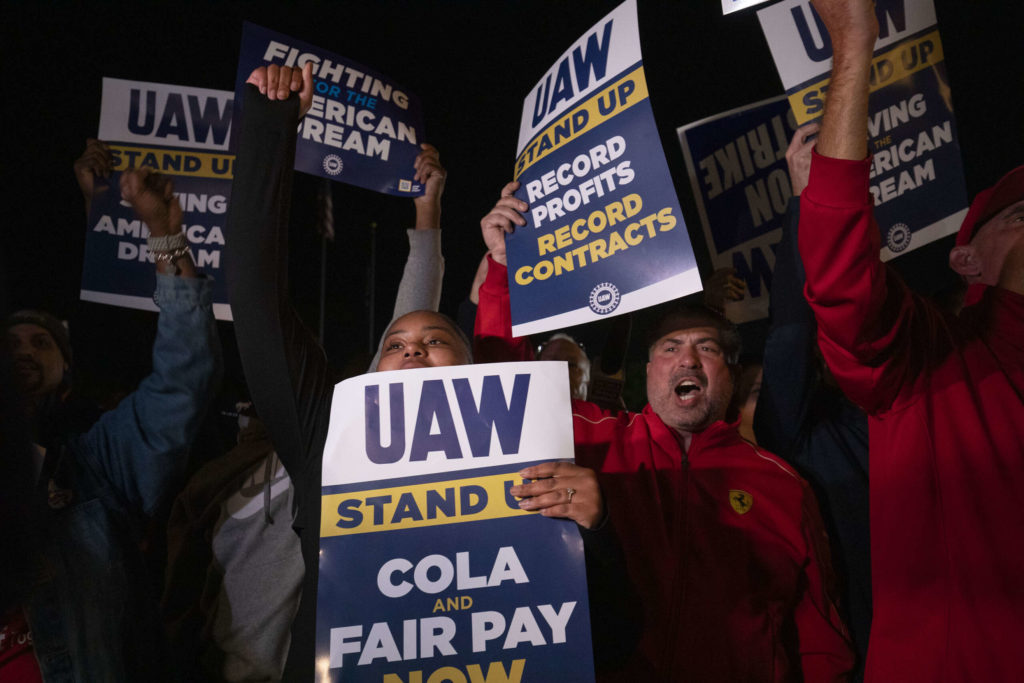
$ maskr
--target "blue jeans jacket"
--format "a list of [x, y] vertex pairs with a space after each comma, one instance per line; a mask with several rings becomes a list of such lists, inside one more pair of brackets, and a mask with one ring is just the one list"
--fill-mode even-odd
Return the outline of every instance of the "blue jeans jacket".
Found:
[[216, 387], [222, 370], [220, 347], [211, 308], [210, 281], [157, 275], [156, 301], [161, 310], [153, 352], [152, 373], [113, 410], [103, 415], [89, 431], [69, 438], [59, 454], [48, 454], [48, 466], [39, 483], [45, 521], [39, 567], [26, 611], [31, 626], [36, 654], [46, 681], [149, 681], [169, 678], [164, 641], [156, 601], [149, 587], [138, 548], [142, 524], [182, 475], [188, 449]]

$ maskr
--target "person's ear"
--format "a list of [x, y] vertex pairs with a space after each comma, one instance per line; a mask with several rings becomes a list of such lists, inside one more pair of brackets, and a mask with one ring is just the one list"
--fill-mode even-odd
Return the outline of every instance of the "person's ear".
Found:
[[950, 268], [960, 275], [965, 278], [968, 283], [977, 282], [981, 275], [981, 264], [979, 259], [973, 246], [969, 245], [963, 245], [961, 246], [955, 246], [951, 251], [949, 257], [949, 262]]

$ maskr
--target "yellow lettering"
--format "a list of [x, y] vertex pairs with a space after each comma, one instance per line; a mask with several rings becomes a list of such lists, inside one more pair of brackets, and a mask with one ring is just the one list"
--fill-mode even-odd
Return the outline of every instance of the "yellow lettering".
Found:
[[571, 227], [567, 225], [555, 230], [553, 234], [558, 248], [561, 249], [568, 246], [572, 243], [569, 232]]
[[633, 193], [624, 197], [622, 201], [625, 207], [626, 217], [631, 217], [637, 214], [642, 209], [642, 199], [637, 193]]
[[550, 261], [545, 260], [537, 263], [533, 268], [533, 275], [538, 280], [546, 280], [551, 276], [554, 270], [553, 265]]
[[625, 229], [625, 239], [632, 247], [638, 244], [643, 240], [643, 236], [637, 234], [641, 226], [639, 223], [632, 223]]
[[572, 236], [574, 240], [580, 241], [585, 240], [589, 232], [581, 228], [587, 224], [584, 219], [581, 218], [576, 220], [572, 224]]
[[588, 244], [591, 257], [591, 263], [607, 257], [607, 246], [605, 240], [598, 238]]
[[610, 256], [614, 254], [618, 251], [626, 250], [628, 246], [618, 232], [612, 232], [609, 236], [609, 243], [608, 255]]
[[666, 207], [658, 212], [657, 217], [660, 224], [660, 231], [664, 232], [672, 230], [677, 224], [677, 220], [672, 211], [672, 207]]
[[531, 266], [523, 266], [516, 271], [515, 280], [518, 285], [526, 285], [533, 281], [534, 278], [530, 275], [532, 268]]

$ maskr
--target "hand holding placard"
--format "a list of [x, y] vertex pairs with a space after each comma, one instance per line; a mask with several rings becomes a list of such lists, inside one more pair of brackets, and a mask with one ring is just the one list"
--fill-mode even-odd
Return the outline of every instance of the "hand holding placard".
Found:
[[499, 200], [489, 213], [481, 221], [481, 226], [483, 238], [491, 256], [498, 263], [506, 265], [506, 257], [505, 234], [514, 232], [516, 226], [526, 226], [526, 221], [521, 214], [528, 211], [529, 205], [524, 201], [512, 196], [520, 187], [519, 181], [512, 181], [503, 187]]
[[311, 108], [313, 94], [312, 63], [308, 62], [301, 69], [273, 64], [258, 67], [252, 71], [246, 82], [255, 85], [269, 100], [286, 100], [292, 92], [298, 92], [300, 103], [299, 119]]

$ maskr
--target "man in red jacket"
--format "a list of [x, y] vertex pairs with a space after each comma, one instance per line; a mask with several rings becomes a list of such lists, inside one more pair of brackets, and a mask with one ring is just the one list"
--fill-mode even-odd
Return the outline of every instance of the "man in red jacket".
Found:
[[[524, 477], [544, 479], [511, 489], [514, 495], [526, 497], [521, 506], [550, 516], [569, 517], [588, 529], [611, 523], [619, 536], [629, 574], [645, 615], [638, 647], [619, 670], [598, 670], [601, 681], [843, 681], [854, 660], [835, 605], [827, 541], [810, 487], [788, 465], [738, 436], [736, 414], [726, 421], [734, 386], [740, 340], [732, 323], [705, 308], [672, 311], [650, 334], [647, 392], [650, 402], [641, 413], [611, 412], [579, 400], [573, 402], [576, 463], [598, 472], [599, 491], [574, 469], [564, 477], [553, 465], [524, 470]], [[533, 357], [527, 339], [512, 339], [503, 234], [522, 224], [527, 205], [511, 195], [518, 185], [511, 182], [481, 225], [491, 253], [487, 278], [480, 288], [476, 335], [493, 360], [523, 360]]]
[[867, 139], [869, 72], [879, 25], [870, 0], [813, 0], [830, 34], [834, 51], [831, 85], [807, 188], [801, 195], [799, 245], [806, 272], [805, 294], [817, 317], [821, 350], [846, 394], [869, 413], [871, 544], [874, 615], [865, 674], [868, 681], [1024, 681], [1024, 659], [1019, 650], [1024, 637], [1024, 546], [1015, 541], [1024, 525], [1024, 315], [1024, 167], [1017, 168], [973, 201], [950, 256], [950, 265], [971, 285], [965, 309], [954, 318], [914, 294], [879, 261], [880, 234], [872, 214]]

